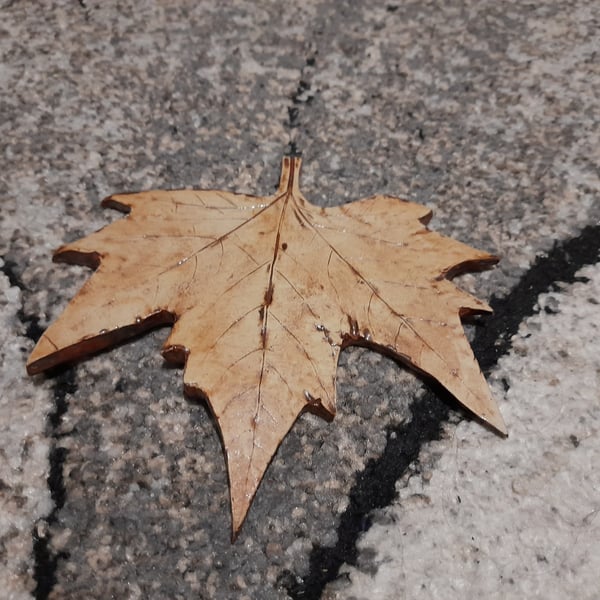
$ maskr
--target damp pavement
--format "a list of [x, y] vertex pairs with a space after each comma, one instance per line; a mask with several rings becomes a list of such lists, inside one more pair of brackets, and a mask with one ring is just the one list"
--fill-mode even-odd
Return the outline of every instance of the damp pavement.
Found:
[[[600, 565], [600, 354], [599, 349], [600, 132], [599, 9], [597, 2], [446, 2], [162, 3], [81, 1], [0, 3], [0, 353], [0, 584], [5, 598], [349, 598], [596, 598]], [[344, 350], [338, 371], [338, 415], [332, 423], [304, 414], [287, 436], [269, 468], [237, 541], [231, 544], [227, 478], [219, 437], [206, 406], [183, 396], [181, 371], [164, 365], [159, 350], [169, 331], [162, 328], [103, 354], [45, 376], [27, 377], [23, 366], [35, 342], [90, 274], [87, 269], [51, 263], [52, 250], [120, 217], [99, 204], [110, 193], [157, 188], [201, 187], [270, 195], [277, 184], [281, 156], [303, 154], [302, 193], [317, 205], [332, 206], [382, 192], [425, 204], [435, 212], [430, 228], [502, 257], [495, 270], [460, 277], [459, 286], [492, 304], [496, 314], [466, 329], [505, 418], [510, 436], [505, 440], [481, 426], [436, 386], [421, 380], [390, 359], [361, 348]]]

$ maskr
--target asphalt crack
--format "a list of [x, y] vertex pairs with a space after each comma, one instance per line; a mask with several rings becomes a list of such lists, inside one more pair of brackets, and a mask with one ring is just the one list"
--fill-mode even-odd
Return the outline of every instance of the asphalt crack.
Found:
[[299, 147], [297, 137], [298, 130], [301, 125], [301, 108], [312, 103], [315, 94], [311, 91], [310, 74], [316, 63], [316, 49], [306, 58], [305, 63], [301, 70], [300, 77], [296, 90], [290, 97], [291, 103], [287, 108], [287, 119], [284, 126], [290, 131], [290, 136], [285, 155], [293, 157], [299, 157], [303, 154]]
[[51, 544], [52, 538], [51, 527], [58, 521], [58, 514], [65, 504], [66, 494], [63, 471], [68, 452], [66, 448], [59, 446], [60, 432], [60, 427], [63, 415], [68, 411], [68, 397], [76, 392], [78, 387], [75, 378], [74, 368], [66, 367], [52, 373], [53, 381], [53, 395], [54, 403], [53, 410], [47, 415], [46, 432], [51, 441], [49, 455], [49, 472], [47, 483], [54, 506], [50, 514], [40, 520], [34, 525], [32, 533], [33, 539], [33, 556], [34, 560], [33, 577], [36, 584], [33, 594], [36, 600], [47, 600], [57, 581], [56, 575], [59, 560], [68, 558], [68, 553], [53, 551]]

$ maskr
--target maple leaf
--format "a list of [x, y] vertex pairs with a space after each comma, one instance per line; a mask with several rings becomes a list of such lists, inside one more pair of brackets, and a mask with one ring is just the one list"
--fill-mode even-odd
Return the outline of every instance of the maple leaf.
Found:
[[409, 366], [436, 379], [467, 408], [502, 433], [505, 425], [463, 332], [461, 316], [491, 311], [488, 305], [457, 289], [447, 278], [457, 273], [493, 265], [498, 258], [427, 230], [431, 212], [423, 206], [388, 196], [376, 196], [334, 208], [320, 208], [309, 203], [299, 191], [300, 158], [286, 157], [283, 161], [279, 188], [273, 196], [263, 197], [208, 190], [153, 191], [108, 197], [102, 204], [131, 214], [93, 234], [57, 249], [54, 260], [94, 267], [96, 271], [54, 323], [45, 331], [28, 360], [27, 371], [33, 374], [98, 351], [159, 324], [173, 323], [173, 329], [161, 352], [168, 361], [184, 365], [185, 392], [205, 396], [219, 426], [229, 471], [233, 533], [238, 533], [260, 481], [280, 443], [301, 412], [307, 408], [331, 419], [335, 413], [336, 366], [341, 349], [353, 343], [388, 353]]

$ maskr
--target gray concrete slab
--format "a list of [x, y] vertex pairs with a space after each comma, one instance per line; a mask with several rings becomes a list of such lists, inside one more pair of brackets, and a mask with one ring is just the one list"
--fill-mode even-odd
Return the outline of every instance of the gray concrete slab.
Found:
[[[0, 3], [0, 315], [2, 330], [0, 393], [0, 582], [7, 598], [271, 598], [456, 597], [593, 597], [589, 587], [597, 570], [598, 450], [598, 341], [578, 328], [598, 323], [596, 267], [582, 272], [589, 282], [574, 283], [574, 272], [598, 261], [600, 76], [597, 59], [599, 6], [591, 1], [541, 3], [456, 1], [448, 2], [103, 2], [37, 2]], [[227, 479], [218, 435], [205, 407], [183, 398], [180, 371], [165, 367], [158, 351], [168, 332], [163, 329], [49, 377], [26, 377], [23, 364], [41, 330], [58, 315], [89, 274], [87, 270], [50, 263], [52, 250], [119, 217], [98, 204], [109, 193], [154, 188], [207, 187], [266, 194], [276, 186], [281, 155], [295, 148], [304, 154], [303, 193], [314, 202], [328, 207], [379, 192], [406, 197], [434, 208], [433, 229], [503, 257], [497, 270], [461, 277], [460, 286], [484, 299], [495, 297], [502, 321], [487, 320], [493, 338], [477, 345], [512, 435], [508, 443], [473, 423], [454, 404], [390, 360], [361, 349], [345, 350], [339, 370], [339, 414], [332, 424], [304, 415], [283, 443], [264, 480], [237, 543], [230, 544]], [[551, 355], [557, 397], [551, 404], [539, 386], [550, 377], [535, 358], [544, 349], [560, 348], [568, 355]], [[529, 525], [537, 540], [524, 551], [519, 532]], [[448, 504], [450, 495], [470, 498], [468, 513]], [[532, 512], [540, 498], [558, 509]], [[504, 529], [485, 526], [491, 510]], [[521, 448], [532, 456], [531, 462], [514, 460]], [[485, 549], [487, 559], [478, 561], [474, 547]], [[504, 534], [512, 541], [504, 547], [494, 541]], [[565, 558], [575, 547], [578, 566]], [[502, 298], [517, 299], [509, 312]], [[551, 543], [556, 551], [535, 553]], [[469, 547], [470, 530], [479, 536]], [[457, 573], [457, 560], [469, 566]]]

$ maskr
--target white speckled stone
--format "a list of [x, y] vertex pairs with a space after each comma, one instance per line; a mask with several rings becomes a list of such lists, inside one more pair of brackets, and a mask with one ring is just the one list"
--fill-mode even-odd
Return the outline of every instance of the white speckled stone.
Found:
[[0, 557], [0, 581], [2, 585], [2, 597], [11, 599], [30, 598], [25, 589], [32, 587], [32, 530], [37, 519], [46, 516], [52, 508], [49, 491], [45, 480], [48, 474], [48, 453], [49, 443], [45, 436], [45, 415], [50, 405], [47, 395], [47, 386], [23, 388], [20, 384], [23, 376], [24, 362], [29, 346], [28, 341], [23, 335], [22, 326], [16, 315], [21, 306], [21, 295], [19, 289], [10, 285], [7, 277], [0, 273], [0, 331], [5, 336], [0, 347]]
[[600, 568], [600, 351], [600, 265], [582, 269], [579, 275], [589, 278], [589, 283], [575, 283], [561, 293], [542, 294], [539, 300], [540, 309], [551, 304], [556, 314], [541, 312], [525, 321], [513, 341], [513, 350], [499, 362], [492, 380], [505, 379], [511, 388], [504, 394], [499, 384], [494, 387], [510, 432], [509, 439], [502, 440], [471, 422], [463, 422], [442, 440], [424, 449], [423, 453], [439, 452], [440, 460], [430, 477], [404, 479], [398, 482], [398, 500], [380, 516], [383, 522], [372, 527], [359, 543], [361, 550], [370, 554], [362, 571], [347, 567], [351, 584], [332, 597], [359, 599], [429, 598], [434, 599], [492, 598], [597, 599]]

